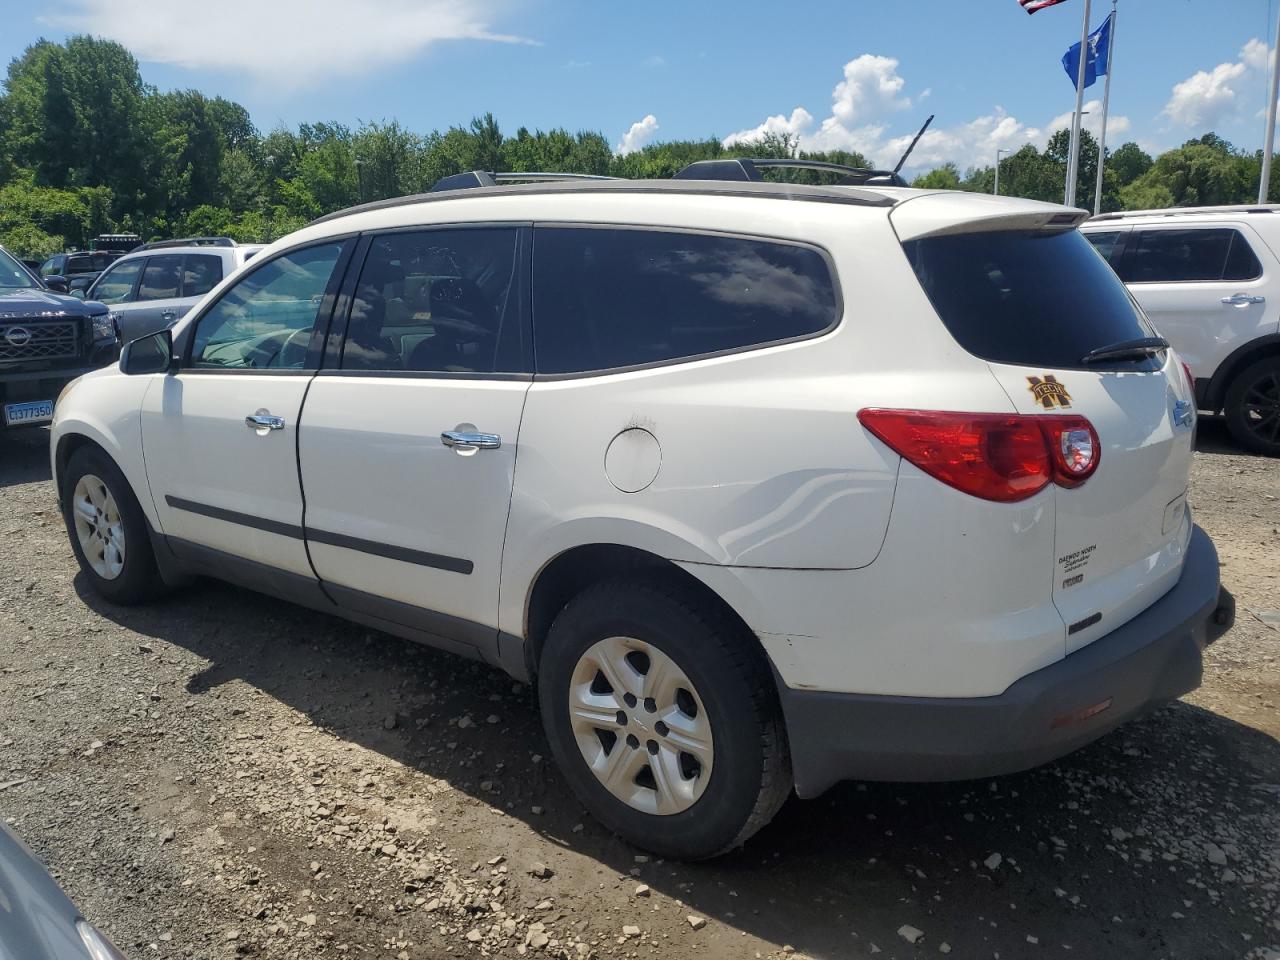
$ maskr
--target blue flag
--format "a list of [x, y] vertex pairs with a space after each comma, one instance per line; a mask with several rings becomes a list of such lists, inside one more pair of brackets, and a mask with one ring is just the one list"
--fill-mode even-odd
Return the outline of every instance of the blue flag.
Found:
[[[1109, 15], [1102, 25], [1089, 35], [1083, 86], [1087, 88], [1096, 82], [1097, 76], [1107, 75], [1110, 48], [1111, 28], [1111, 18]], [[1079, 70], [1080, 44], [1076, 42], [1064, 55], [1062, 61], [1065, 70], [1073, 85], [1076, 83]]]

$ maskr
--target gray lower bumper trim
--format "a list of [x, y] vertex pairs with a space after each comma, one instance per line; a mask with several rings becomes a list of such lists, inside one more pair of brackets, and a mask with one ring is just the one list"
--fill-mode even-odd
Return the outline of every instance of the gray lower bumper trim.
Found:
[[1014, 772], [1044, 763], [1084, 746], [1129, 719], [1198, 687], [1201, 679], [1203, 648], [1227, 630], [1234, 618], [1234, 601], [1220, 586], [1216, 549], [1199, 527], [1194, 528], [1181, 576], [1173, 589], [1136, 618], [1056, 663], [1020, 679], [999, 696], [957, 699], [876, 696], [805, 691], [779, 686], [789, 734], [797, 793], [802, 797], [817, 796], [836, 782], [847, 779], [915, 781], [959, 780]]

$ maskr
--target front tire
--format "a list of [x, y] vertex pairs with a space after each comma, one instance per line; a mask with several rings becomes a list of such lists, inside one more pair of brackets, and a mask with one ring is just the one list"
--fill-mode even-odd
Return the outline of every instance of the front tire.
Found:
[[157, 566], [145, 517], [124, 475], [110, 458], [96, 448], [82, 447], [71, 456], [62, 479], [62, 503], [64, 520], [77, 561], [94, 591], [107, 600], [122, 605], [135, 605], [154, 598], [165, 590]]
[[574, 598], [553, 622], [540, 660], [539, 689], [542, 717], [553, 752], [573, 791], [597, 820], [634, 845], [672, 859], [696, 860], [712, 857], [741, 845], [772, 818], [791, 791], [792, 777], [783, 722], [772, 678], [739, 622], [679, 586], [656, 580], [617, 579], [596, 584]]
[[1235, 376], [1227, 390], [1224, 405], [1224, 411], [1228, 428], [1235, 441], [1246, 449], [1267, 456], [1280, 457], [1280, 358], [1272, 357], [1257, 361]]

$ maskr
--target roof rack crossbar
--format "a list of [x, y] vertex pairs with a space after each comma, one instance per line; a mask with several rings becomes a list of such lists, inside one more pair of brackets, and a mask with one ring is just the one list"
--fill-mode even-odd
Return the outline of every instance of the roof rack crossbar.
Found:
[[146, 242], [134, 249], [141, 250], [146, 250], [187, 246], [208, 246], [233, 247], [237, 245], [235, 240], [229, 237], [221, 236], [201, 236]]
[[602, 175], [558, 172], [497, 172], [477, 170], [443, 177], [432, 185], [430, 192], [495, 186], [502, 183], [615, 180], [619, 178]]
[[730, 159], [695, 161], [678, 172], [674, 179], [723, 180], [737, 180], [758, 181], [763, 179], [758, 168], [778, 168], [810, 170], [835, 174], [842, 178], [837, 185], [865, 185], [871, 183], [879, 185], [902, 186], [907, 185], [896, 172], [857, 167], [823, 161], [794, 158], [734, 158]]

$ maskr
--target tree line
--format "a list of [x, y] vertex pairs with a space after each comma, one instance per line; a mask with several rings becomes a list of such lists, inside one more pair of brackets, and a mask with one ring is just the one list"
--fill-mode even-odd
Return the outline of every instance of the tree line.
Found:
[[[367, 201], [426, 191], [440, 177], [469, 170], [574, 172], [636, 178], [669, 177], [692, 161], [735, 156], [800, 157], [867, 167], [867, 158], [851, 151], [803, 152], [792, 137], [771, 135], [750, 144], [725, 147], [718, 138], [658, 142], [626, 155], [616, 155], [601, 132], [519, 129], [507, 136], [490, 113], [465, 125], [420, 135], [391, 120], [348, 125], [323, 121], [260, 133], [242, 105], [193, 90], [160, 91], [144, 83], [136, 59], [119, 43], [77, 35], [60, 44], [41, 39], [10, 62], [0, 98], [0, 244], [20, 256], [39, 256], [85, 245], [100, 232], [131, 232], [148, 239], [192, 235], [227, 235], [244, 242], [272, 240], [325, 213]], [[1103, 189], [1103, 210], [1250, 202], [1256, 198], [1261, 160], [1211, 133], [1153, 158], [1131, 141], [1106, 154]], [[1053, 134], [1044, 150], [1028, 144], [1000, 161], [1000, 187], [1003, 194], [1061, 202], [1069, 138], [1066, 130]], [[949, 162], [916, 178], [912, 185], [991, 192], [995, 176], [991, 165], [964, 170]], [[1098, 156], [1096, 140], [1084, 133], [1077, 202], [1092, 208]], [[773, 171], [767, 175], [812, 183], [822, 175], [802, 171]], [[1278, 167], [1271, 192], [1280, 184]]]

